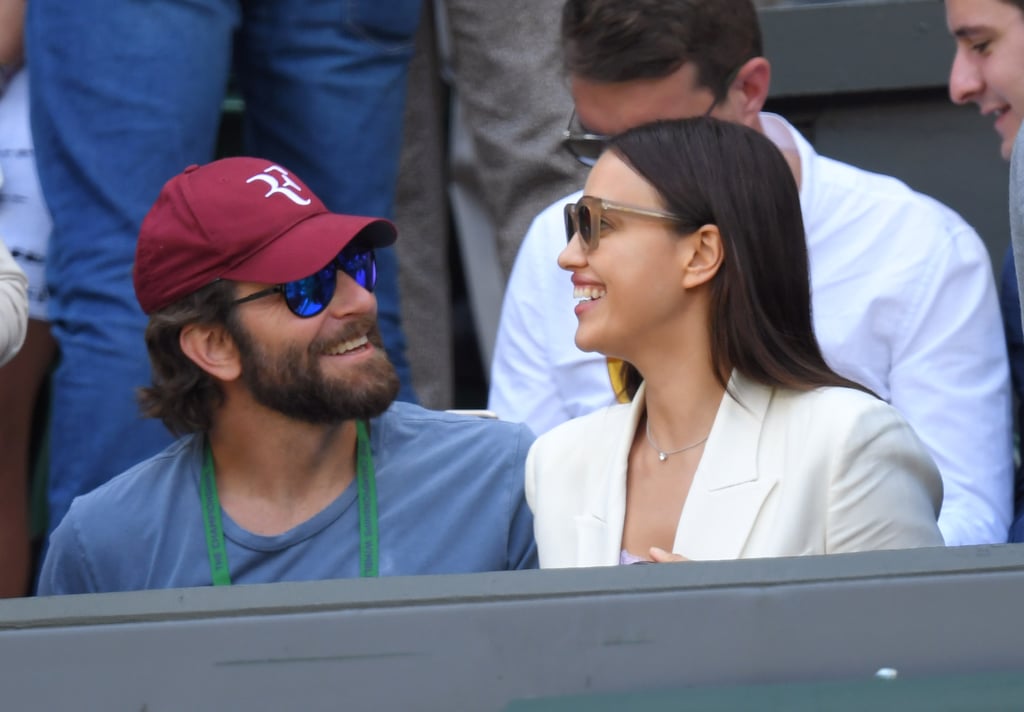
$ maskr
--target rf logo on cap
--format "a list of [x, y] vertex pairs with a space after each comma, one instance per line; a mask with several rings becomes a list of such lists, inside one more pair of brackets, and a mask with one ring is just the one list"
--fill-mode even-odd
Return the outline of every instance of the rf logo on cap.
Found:
[[[295, 191], [301, 191], [302, 187], [290, 178], [288, 171], [277, 165], [272, 165], [263, 172], [250, 177], [246, 182], [247, 184], [257, 180], [265, 182], [270, 186], [270, 190], [264, 195], [265, 199], [275, 194], [282, 194], [297, 205], [305, 206], [310, 204], [311, 200], [300, 196]], [[270, 174], [275, 171], [280, 174], [283, 185], [276, 176]]]

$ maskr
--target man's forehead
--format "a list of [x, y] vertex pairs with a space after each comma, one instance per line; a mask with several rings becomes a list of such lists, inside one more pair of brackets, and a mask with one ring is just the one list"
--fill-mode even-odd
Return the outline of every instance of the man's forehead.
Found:
[[960, 39], [968, 39], [999, 29], [1000, 25], [1005, 22], [1007, 13], [1018, 8], [1001, 0], [946, 0], [945, 6], [946, 10], [947, 27], [953, 36]]
[[570, 85], [579, 121], [587, 129], [598, 133], [613, 134], [643, 123], [661, 119], [689, 118], [706, 112], [708, 101], [714, 99], [711, 90], [700, 86], [697, 77], [697, 67], [692, 63], [686, 63], [670, 74], [656, 78], [646, 78], [615, 82], [601, 82], [578, 76], [570, 76]]

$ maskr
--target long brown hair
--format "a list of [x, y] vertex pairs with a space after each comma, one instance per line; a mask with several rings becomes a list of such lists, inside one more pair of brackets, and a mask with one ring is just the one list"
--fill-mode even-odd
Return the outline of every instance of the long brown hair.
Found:
[[[777, 147], [751, 128], [707, 117], [654, 122], [630, 130], [612, 139], [608, 148], [630, 165], [658, 191], [670, 211], [680, 217], [678, 230], [685, 235], [709, 223], [717, 226], [724, 244], [724, 263], [711, 281], [711, 306], [708, 326], [711, 337], [711, 360], [717, 378], [724, 388], [733, 369], [753, 380], [769, 386], [806, 390], [827, 385], [869, 390], [835, 373], [824, 360], [812, 327], [808, 256], [797, 187], [792, 172]], [[629, 395], [633, 395], [642, 377], [631, 364], [625, 364], [624, 379]]]

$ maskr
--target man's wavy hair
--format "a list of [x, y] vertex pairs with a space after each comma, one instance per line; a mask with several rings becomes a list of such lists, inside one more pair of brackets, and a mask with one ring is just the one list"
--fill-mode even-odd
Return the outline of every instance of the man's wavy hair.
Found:
[[711, 90], [718, 101], [723, 98], [736, 71], [748, 60], [763, 55], [763, 44], [756, 10], [750, 0], [567, 0], [563, 8], [561, 31], [565, 68], [569, 73], [597, 82], [622, 82], [643, 79], [657, 79], [670, 75], [688, 61], [695, 65], [700, 85]]
[[152, 386], [139, 389], [138, 398], [144, 416], [160, 419], [169, 430], [176, 435], [207, 431], [211, 426], [213, 413], [223, 401], [223, 393], [217, 381], [193, 362], [180, 348], [180, 335], [183, 328], [190, 324], [224, 325], [230, 333], [237, 328], [232, 303], [235, 297], [235, 284], [230, 281], [217, 281], [152, 314], [145, 332], [145, 338], [152, 369]]
[[[869, 392], [866, 388], [835, 373], [826, 363], [814, 333], [811, 308], [809, 262], [798, 190], [792, 172], [777, 147], [754, 129], [706, 117], [643, 124], [611, 139], [608, 149], [622, 159], [657, 190], [668, 210], [678, 217], [677, 231], [684, 236], [709, 223], [718, 227], [724, 245], [724, 261], [710, 283], [710, 308], [708, 328], [711, 338], [711, 362], [719, 382], [726, 388], [732, 369], [763, 385], [804, 391], [823, 386], [847, 387]], [[622, 374], [628, 396], [633, 397], [643, 377], [632, 365], [624, 362]]]

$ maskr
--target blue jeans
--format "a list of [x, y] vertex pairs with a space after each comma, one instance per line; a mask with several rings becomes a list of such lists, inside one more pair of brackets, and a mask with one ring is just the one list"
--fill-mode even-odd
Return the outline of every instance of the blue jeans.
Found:
[[[298, 174], [333, 211], [390, 217], [397, 175], [407, 68], [422, 0], [118, 0], [34, 0], [29, 4], [26, 31], [28, 60], [32, 68], [31, 105], [40, 179], [54, 220], [48, 271], [51, 293], [50, 316], [62, 356], [53, 383], [51, 466], [49, 497], [51, 530], [60, 521], [72, 499], [163, 448], [171, 439], [160, 423], [140, 417], [134, 389], [151, 381], [143, 337], [146, 320], [135, 300], [131, 275], [137, 229], [164, 182], [190, 164], [212, 160], [224, 93], [233, 68], [246, 102], [244, 137], [247, 153], [277, 162]], [[384, 342], [403, 383], [401, 398], [414, 400], [400, 323], [396, 258], [391, 248], [378, 255], [379, 318]]]

